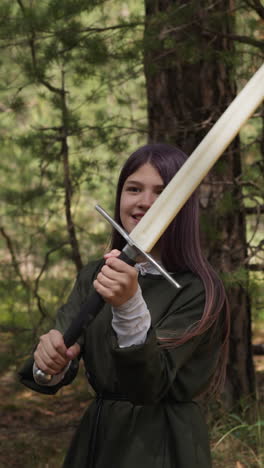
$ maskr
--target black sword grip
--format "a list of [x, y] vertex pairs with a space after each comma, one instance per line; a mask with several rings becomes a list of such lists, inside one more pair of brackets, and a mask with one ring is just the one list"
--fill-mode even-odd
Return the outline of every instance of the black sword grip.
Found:
[[[104, 304], [103, 298], [93, 289], [87, 300], [81, 305], [80, 310], [77, 316], [73, 319], [71, 324], [64, 334], [64, 342], [67, 348], [68, 348], [74, 344], [80, 336], [84, 327], [88, 326], [95, 318], [97, 316]], [[41, 369], [36, 369], [35, 376], [35, 381], [41, 385], [46, 384], [52, 379], [52, 376], [44, 373]], [[122, 251], [118, 258], [124, 261], [131, 266], [135, 265], [136, 262], [129, 257]]]
[[[63, 336], [65, 345], [68, 348], [74, 344], [80, 336], [84, 327], [88, 326], [95, 318], [98, 314], [102, 308], [104, 304], [104, 299], [96, 292], [98, 291], [93, 290], [86, 301], [81, 305], [80, 310], [77, 316], [73, 320], [71, 324]], [[122, 251], [118, 258], [122, 260], [128, 264], [134, 266], [136, 262], [129, 257]]]
[[103, 307], [104, 303], [103, 298], [98, 294], [96, 290], [93, 290], [86, 301], [81, 305], [78, 315], [73, 319], [71, 324], [64, 334], [63, 338], [66, 346], [68, 348], [74, 344], [80, 336], [84, 327], [90, 324]]

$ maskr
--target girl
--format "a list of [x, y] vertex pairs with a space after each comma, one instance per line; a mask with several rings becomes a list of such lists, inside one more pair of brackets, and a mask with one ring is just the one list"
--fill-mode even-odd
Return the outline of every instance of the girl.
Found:
[[[89, 380], [98, 396], [83, 416], [64, 463], [64, 468], [133, 468], [137, 467], [166, 468], [209, 468], [211, 464], [207, 430], [199, 407], [195, 399], [209, 389], [215, 390], [223, 381], [225, 373], [229, 327], [229, 316], [227, 302], [222, 283], [204, 257], [200, 248], [197, 193], [194, 193], [167, 229], [152, 251], [152, 255], [170, 272], [182, 288], [176, 289], [141, 257], [133, 268], [117, 258], [125, 242], [118, 232], [112, 232], [111, 252], [105, 255], [105, 265], [100, 261], [89, 263], [80, 273], [67, 303], [58, 312], [55, 329], [42, 336], [34, 354], [35, 363], [40, 369], [54, 376], [47, 386], [39, 385], [35, 382], [32, 372], [32, 360], [20, 373], [22, 382], [34, 389], [46, 393], [54, 393], [63, 385], [70, 383], [77, 373], [78, 359], [83, 358]], [[129, 157], [121, 172], [117, 189], [115, 219], [130, 233], [186, 159], [185, 153], [168, 144], [149, 144], [139, 149]], [[86, 328], [77, 343], [67, 350], [62, 336], [89, 292], [91, 285], [104, 297], [105, 305], [90, 326]]]

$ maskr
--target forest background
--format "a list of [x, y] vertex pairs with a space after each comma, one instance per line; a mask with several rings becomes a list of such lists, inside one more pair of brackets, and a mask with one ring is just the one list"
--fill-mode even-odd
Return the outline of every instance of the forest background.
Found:
[[[133, 150], [148, 141], [165, 141], [173, 143], [191, 153], [239, 91], [263, 62], [263, 30], [264, 8], [259, 0], [217, 1], [135, 0], [131, 1], [107, 0], [42, 0], [2, 0], [0, 7], [0, 137], [0, 186], [1, 208], [0, 241], [1, 262], [0, 349], [1, 412], [0, 431], [0, 464], [18, 467], [58, 467], [80, 414], [87, 405], [87, 385], [82, 374], [75, 384], [49, 399], [32, 393], [18, 385], [16, 370], [32, 350], [39, 335], [52, 326], [56, 310], [67, 297], [77, 273], [85, 263], [102, 255], [107, 248], [110, 228], [93, 209], [98, 201], [108, 212], [112, 212], [119, 167]], [[202, 184], [200, 191], [203, 244], [208, 257], [224, 280], [230, 298], [232, 319], [227, 385], [221, 400], [213, 402], [207, 412], [215, 467], [263, 466], [263, 402], [264, 374], [263, 355], [264, 339], [263, 275], [264, 263], [263, 221], [264, 117], [262, 105], [254, 114]], [[57, 430], [61, 438], [53, 438]]]

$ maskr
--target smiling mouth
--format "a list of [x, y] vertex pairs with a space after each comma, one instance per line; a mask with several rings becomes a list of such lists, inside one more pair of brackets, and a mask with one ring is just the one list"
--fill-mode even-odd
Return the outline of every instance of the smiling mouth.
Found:
[[137, 221], [139, 221], [143, 218], [144, 214], [139, 214], [141, 215], [132, 215], [132, 218]]

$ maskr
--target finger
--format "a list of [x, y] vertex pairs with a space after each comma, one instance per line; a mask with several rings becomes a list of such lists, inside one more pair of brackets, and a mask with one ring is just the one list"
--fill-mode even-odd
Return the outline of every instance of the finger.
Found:
[[49, 348], [42, 349], [42, 358], [46, 363], [46, 364], [55, 369], [62, 368], [66, 365], [68, 360], [66, 355], [63, 357], [59, 354], [57, 352], [53, 347]]
[[48, 334], [48, 340], [49, 338], [48, 346], [50, 346], [56, 350], [58, 354], [59, 354], [64, 358], [66, 354], [67, 349], [64, 342], [63, 336], [61, 332], [57, 330], [50, 330], [50, 332]]
[[112, 257], [117, 257], [119, 256], [121, 252], [117, 249], [114, 249], [104, 255], [105, 260], [106, 259]]
[[137, 270], [132, 266], [127, 264], [127, 263], [122, 260], [119, 259], [114, 257], [111, 257], [106, 260], [105, 265], [108, 266], [118, 272], [122, 273], [126, 273], [136, 277], [138, 274]]
[[109, 266], [108, 265], [104, 265], [101, 270], [98, 274], [96, 279], [100, 282], [107, 281], [107, 284], [110, 285], [116, 283], [120, 278], [123, 274], [115, 270]]
[[52, 359], [57, 363], [61, 365], [61, 364], [65, 362], [66, 354], [67, 349], [64, 343], [63, 337], [62, 337], [61, 333], [55, 330], [51, 332], [46, 336], [40, 337], [40, 346], [43, 351], [47, 356], [48, 358]]
[[[65, 366], [67, 362], [66, 352], [66, 348], [61, 333], [56, 330], [52, 330], [47, 334], [41, 336], [36, 351], [34, 355], [36, 361], [40, 360], [47, 366], [54, 370], [59, 370], [57, 369]], [[59, 349], [59, 351], [56, 350]]]
[[129, 268], [126, 268], [121, 272], [112, 268], [112, 267], [108, 265], [104, 265], [101, 270], [101, 271], [96, 278], [101, 285], [109, 288], [115, 290], [128, 286], [137, 282], [138, 274], [136, 269], [127, 265], [125, 265]]
[[67, 363], [62, 365], [57, 365], [52, 361], [51, 361], [41, 354], [34, 353], [34, 359], [37, 366], [40, 369], [47, 374], [49, 374], [54, 375], [59, 373], [64, 368]]
[[34, 355], [34, 357], [35, 363], [38, 369], [42, 370], [45, 374], [49, 374], [54, 375], [59, 372], [56, 371], [52, 368], [47, 365], [40, 356], [38, 358], [37, 355]]
[[68, 348], [66, 353], [68, 358], [72, 359], [71, 360], [76, 358], [79, 354], [81, 349], [79, 344], [77, 343], [76, 343], [69, 348]]
[[101, 284], [96, 280], [95, 280], [93, 285], [94, 285], [95, 290], [105, 299], [103, 300], [109, 301], [114, 297], [114, 293], [113, 290], [106, 287]]
[[55, 354], [53, 355], [49, 355], [46, 350], [46, 349], [41, 346], [41, 344], [40, 344], [37, 349], [34, 355], [34, 358], [37, 364], [42, 370], [46, 372], [48, 371], [53, 373], [57, 373], [62, 369], [64, 368], [68, 361], [67, 357], [63, 359], [60, 357], [58, 358]]
[[[128, 274], [120, 273], [110, 269], [107, 267], [109, 271], [107, 271], [105, 275], [102, 271], [99, 273], [96, 280], [100, 286], [106, 288], [114, 294], [119, 294], [125, 289], [131, 285], [131, 279]], [[107, 297], [111, 297], [108, 294]]]

